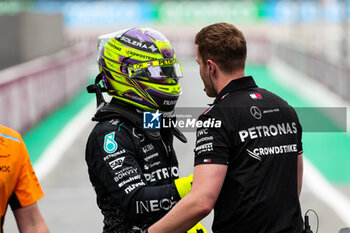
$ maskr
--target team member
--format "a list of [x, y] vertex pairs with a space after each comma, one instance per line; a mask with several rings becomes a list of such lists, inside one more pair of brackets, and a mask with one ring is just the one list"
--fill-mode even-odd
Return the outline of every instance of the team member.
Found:
[[[160, 112], [169, 112], [173, 110], [181, 92], [179, 80], [182, 75], [182, 69], [177, 60], [169, 41], [159, 32], [149, 28], [132, 28], [99, 37], [98, 63], [100, 72], [96, 79], [95, 84], [88, 87], [88, 91], [96, 93], [98, 108], [93, 120], [98, 122], [89, 137], [86, 149], [86, 159], [90, 180], [95, 189], [97, 196], [97, 203], [104, 217], [104, 225], [103, 232], [118, 232], [122, 233], [137, 232], [158, 220], [168, 211], [184, 196], [188, 193], [191, 187], [192, 177], [178, 178], [178, 163], [173, 146], [173, 135], [185, 142], [186, 138], [176, 129], [147, 129], [143, 127], [143, 115], [151, 114], [154, 110], [148, 123], [158, 127]], [[101, 93], [106, 90], [112, 97], [110, 102], [106, 103]], [[207, 232], [198, 223], [190, 232]], [[103, 87], [98, 84], [102, 79]]]
[[299, 201], [302, 173], [302, 160], [301, 127], [294, 109], [278, 96], [264, 89], [258, 87], [251, 76], [245, 76], [246, 44], [244, 36], [235, 26], [225, 23], [217, 23], [204, 28], [196, 35], [195, 42], [197, 46], [197, 60], [207, 96], [216, 97], [212, 106], [199, 117], [202, 121], [213, 118], [221, 120], [222, 124], [220, 128], [197, 128], [197, 139], [195, 153], [195, 162], [193, 186], [191, 192], [182, 200], [163, 218], [147, 230], [151, 233], [160, 232], [182, 232], [204, 217], [214, 208], [214, 219], [212, 229], [214, 233], [268, 233], [283, 232], [298, 233], [302, 232], [302, 219]]
[[49, 232], [45, 222], [40, 213], [37, 202], [44, 195], [32, 167], [26, 147], [19, 133], [9, 128], [0, 125], [0, 227], [0, 233], [3, 233], [3, 226], [8, 203], [11, 207], [20, 232], [29, 233], [44, 233]]

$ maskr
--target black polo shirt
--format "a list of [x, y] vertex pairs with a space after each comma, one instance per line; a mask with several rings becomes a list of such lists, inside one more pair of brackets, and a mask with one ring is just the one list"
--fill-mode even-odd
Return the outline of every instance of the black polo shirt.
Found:
[[276, 95], [264, 89], [257, 87], [251, 75], [239, 79], [233, 80], [219, 93], [213, 104], [199, 118], [203, 123], [203, 127], [197, 129], [197, 139], [195, 151], [195, 165], [204, 164], [227, 164], [228, 168], [224, 183], [214, 209], [214, 220], [212, 228], [214, 233], [230, 233], [234, 232], [241, 233], [275, 233], [279, 232], [298, 233], [302, 232], [302, 220], [297, 188], [297, 156], [302, 153], [302, 145], [301, 140], [302, 130], [297, 115], [292, 107], [285, 101]]

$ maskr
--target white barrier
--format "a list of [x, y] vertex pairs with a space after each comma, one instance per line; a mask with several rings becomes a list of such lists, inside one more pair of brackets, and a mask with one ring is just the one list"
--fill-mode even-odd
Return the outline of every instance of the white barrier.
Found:
[[309, 50], [304, 47], [298, 45], [298, 46], [290, 42], [280, 42], [274, 41], [272, 44], [272, 53], [274, 58], [279, 59], [294, 69], [322, 84], [328, 87], [331, 91], [335, 93], [345, 100], [350, 102], [350, 93], [348, 90], [350, 86], [350, 81], [349, 77], [350, 71], [350, 67], [346, 60], [336, 60], [332, 58], [323, 51], [313, 50]]
[[64, 103], [81, 88], [88, 81], [88, 65], [94, 48], [86, 44], [80, 44], [50, 56], [43, 57], [0, 71], [0, 104], [1, 108], [0, 117], [0, 124], [10, 127], [22, 132], [27, 130], [49, 113]]

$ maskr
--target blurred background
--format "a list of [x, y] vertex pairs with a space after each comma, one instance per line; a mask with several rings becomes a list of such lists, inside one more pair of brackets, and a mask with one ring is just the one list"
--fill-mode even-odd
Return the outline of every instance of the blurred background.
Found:
[[[14, 128], [22, 133], [38, 176], [46, 195], [38, 204], [52, 232], [102, 232], [102, 216], [97, 208], [94, 192], [89, 182], [84, 156], [85, 144], [90, 131], [94, 124], [90, 120], [95, 110], [94, 96], [86, 94], [85, 87], [92, 82], [98, 71], [96, 62], [97, 36], [129, 27], [151, 27], [160, 31], [170, 40], [184, 68], [184, 77], [181, 81], [183, 92], [177, 107], [204, 107], [213, 101], [204, 94], [195, 58], [194, 36], [204, 26], [218, 22], [228, 22], [237, 26], [244, 34], [247, 40], [248, 52], [247, 75], [253, 75], [259, 85], [281, 96], [297, 109], [304, 130], [303, 139], [306, 162], [303, 192], [301, 198], [303, 214], [311, 208], [316, 211], [320, 220], [318, 232], [325, 233], [336, 232], [343, 227], [350, 227], [350, 142], [348, 121], [350, 96], [349, 35], [350, 1], [332, 0], [252, 1], [106, 1], [0, 1], [0, 105], [2, 109], [0, 115], [0, 124]], [[191, 174], [193, 167], [194, 132], [185, 133], [189, 140], [187, 144], [175, 143], [182, 175]], [[18, 231], [12, 215], [8, 210], [4, 227], [5, 233]], [[315, 233], [317, 223], [316, 216], [310, 213], [312, 227]], [[203, 221], [210, 233], [212, 214]]]

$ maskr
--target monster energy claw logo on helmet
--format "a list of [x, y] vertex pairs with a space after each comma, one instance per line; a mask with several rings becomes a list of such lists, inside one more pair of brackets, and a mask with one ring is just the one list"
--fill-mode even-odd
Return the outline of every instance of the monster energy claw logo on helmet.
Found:
[[174, 51], [170, 43], [165, 36], [159, 32], [149, 28], [132, 28], [99, 37], [98, 51], [98, 55], [97, 59], [104, 87], [108, 89], [108, 94], [120, 100], [133, 105], [142, 110], [147, 111], [154, 111], [158, 109], [163, 112], [172, 111], [181, 93], [181, 88], [178, 79], [182, 77], [182, 68], [178, 62]]

